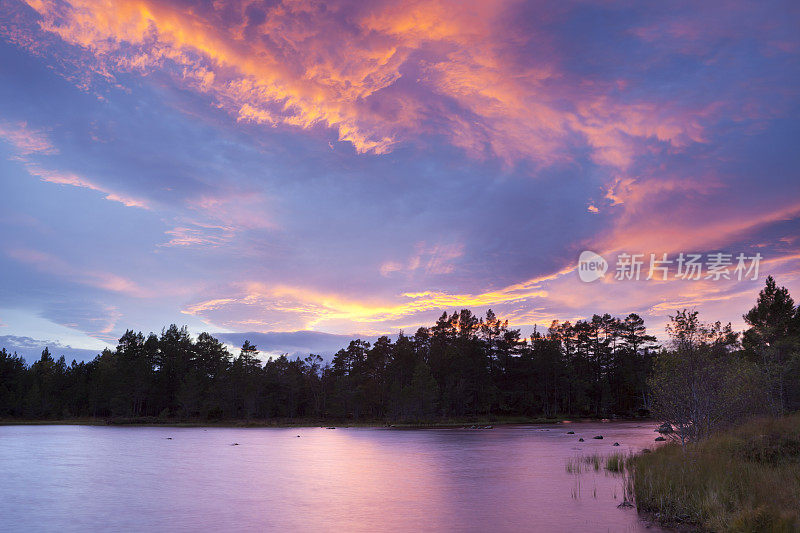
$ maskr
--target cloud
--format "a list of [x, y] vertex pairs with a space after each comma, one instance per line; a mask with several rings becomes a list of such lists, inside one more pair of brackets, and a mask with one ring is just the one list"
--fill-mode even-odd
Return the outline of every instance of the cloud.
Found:
[[40, 271], [68, 279], [74, 282], [112, 292], [122, 293], [129, 296], [140, 297], [146, 296], [150, 293], [127, 278], [113, 273], [96, 270], [83, 270], [74, 268], [62, 259], [51, 254], [31, 249], [15, 248], [6, 251], [6, 255], [20, 262], [30, 265]]
[[563, 276], [575, 268], [570, 266], [557, 273], [532, 279], [496, 290], [473, 294], [462, 294], [437, 291], [409, 292], [388, 300], [362, 300], [333, 293], [300, 287], [272, 286], [257, 282], [237, 284], [230, 288], [235, 294], [231, 296], [207, 300], [187, 306], [183, 313], [200, 317], [233, 329], [241, 329], [255, 326], [264, 330], [321, 329], [350, 324], [353, 329], [360, 331], [375, 331], [376, 325], [382, 331], [410, 324], [422, 324], [445, 309], [484, 308], [518, 302], [529, 302], [548, 297], [548, 292], [542, 288], [542, 283]]
[[640, 210], [634, 210], [617, 219], [615, 226], [606, 236], [597, 238], [597, 247], [606, 253], [619, 252], [639, 253], [662, 252], [685, 252], [722, 249], [765, 227], [788, 221], [800, 222], [800, 204], [791, 202], [775, 207], [774, 211], [766, 212], [762, 211], [737, 213], [720, 210], [716, 218], [709, 212], [710, 217], [677, 216], [668, 210], [653, 207], [649, 210], [640, 204]]
[[228, 242], [234, 237], [235, 233], [233, 228], [224, 226], [216, 226], [192, 221], [189, 225], [179, 226], [165, 232], [170, 238], [170, 240], [160, 245], [164, 247], [177, 247], [192, 246], [215, 247], [220, 246]]
[[12, 124], [0, 122], [0, 138], [10, 143], [15, 149], [16, 154], [13, 159], [19, 160], [30, 174], [50, 183], [79, 187], [103, 193], [107, 200], [121, 203], [127, 207], [150, 208], [143, 200], [138, 199], [109, 190], [75, 174], [46, 169], [31, 160], [31, 156], [49, 156], [58, 154], [59, 150], [53, 145], [48, 135], [42, 131], [29, 128], [26, 122]]
[[[38, 179], [5, 179], [0, 201], [7, 254], [0, 300], [51, 312], [56, 321], [111, 338], [123, 326], [141, 324], [157, 329], [184, 310], [189, 323], [245, 331], [316, 329], [346, 333], [378, 333], [430, 323], [444, 309], [491, 307], [518, 325], [589, 316], [594, 312], [641, 312], [658, 322], [673, 305], [695, 303], [721, 319], [746, 303], [748, 289], [669, 284], [578, 283], [570, 269], [579, 252], [763, 251], [773, 269], [796, 285], [797, 182], [797, 60], [796, 12], [781, 3], [708, 2], [702, 5], [485, 1], [260, 1], [10, 0], [0, 15], [2, 37], [36, 57], [5, 46], [1, 60], [17, 75], [5, 78], [0, 136], [12, 160], [2, 172], [25, 169]], [[87, 313], [69, 301], [49, 309], [53, 293], [75, 303], [94, 292], [101, 292], [105, 306]], [[35, 212], [38, 227], [21, 222]]]
[[[302, 0], [269, 4], [233, 1], [209, 4], [169, 3], [141, 0], [67, 1], [29, 0], [39, 19], [37, 27], [16, 26], [12, 33], [16, 41], [30, 48], [35, 40], [18, 34], [41, 32], [83, 50], [86, 66], [109, 80], [122, 73], [166, 73], [181, 87], [209, 96], [239, 122], [315, 131], [320, 127], [333, 129], [341, 142], [350, 142], [358, 153], [386, 154], [400, 144], [416, 143], [421, 135], [443, 136], [475, 158], [496, 157], [510, 165], [522, 159], [544, 164], [572, 161], [571, 147], [581, 141], [599, 164], [626, 169], [638, 155], [660, 144], [675, 150], [706, 140], [696, 109], [683, 108], [671, 102], [611, 98], [619, 83], [586, 83], [563, 67], [557, 40], [545, 30], [534, 31], [513, 23], [522, 7], [518, 2], [480, 2], [428, 1], [356, 3], [345, 0], [322, 3]], [[531, 48], [538, 52], [520, 58], [520, 51]]]
[[415, 246], [414, 252], [405, 263], [390, 261], [384, 262], [380, 267], [381, 275], [388, 277], [397, 272], [409, 274], [419, 270], [427, 276], [434, 275], [444, 275], [452, 273], [455, 268], [454, 261], [464, 255], [464, 244], [448, 244], [428, 246], [425, 242], [418, 242]]
[[33, 154], [51, 155], [59, 152], [52, 144], [46, 133], [29, 128], [26, 122], [11, 123], [0, 121], [0, 138], [9, 143], [14, 147], [19, 156], [25, 156]]
[[83, 332], [94, 338], [113, 345], [119, 337], [115, 330], [123, 314], [118, 307], [107, 303], [94, 301], [87, 299], [80, 301], [71, 301], [65, 298], [51, 298], [47, 303], [41, 314], [42, 318], [49, 320], [62, 326]]
[[177, 217], [179, 225], [165, 232], [171, 238], [161, 247], [188, 247], [192, 246], [217, 247], [225, 245], [233, 241], [239, 234], [248, 232], [279, 229], [269, 212], [269, 201], [263, 193], [222, 190], [216, 190], [214, 195], [208, 194], [186, 200], [186, 209], [191, 214]]
[[27, 364], [31, 364], [40, 358], [42, 351], [47, 347], [50, 351], [51, 355], [56, 359], [63, 355], [69, 365], [70, 360], [85, 361], [90, 361], [99, 353], [95, 350], [76, 348], [63, 344], [56, 340], [40, 340], [25, 336], [5, 335], [0, 335], [0, 348], [4, 348], [11, 353], [15, 352], [20, 356], [24, 358]]
[[149, 209], [148, 204], [143, 200], [110, 191], [86, 179], [71, 173], [64, 173], [46, 169], [34, 164], [26, 164], [26, 168], [30, 174], [39, 178], [43, 181], [50, 183], [84, 188], [104, 194], [105, 199], [111, 201], [120, 203], [128, 207], [134, 207], [144, 209]]

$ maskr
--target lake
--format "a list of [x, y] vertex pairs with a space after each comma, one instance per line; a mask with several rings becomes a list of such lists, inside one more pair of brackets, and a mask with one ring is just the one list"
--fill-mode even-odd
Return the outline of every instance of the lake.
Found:
[[[565, 467], [570, 458], [587, 454], [637, 451], [654, 445], [656, 424], [636, 422], [583, 423], [497, 427], [491, 430], [447, 429], [401, 430], [378, 428], [313, 428], [269, 429], [72, 426], [0, 426], [0, 531], [164, 531], [187, 530], [257, 531], [267, 530], [316, 531], [659, 531], [639, 520], [634, 510], [616, 507], [623, 500], [622, 479], [600, 470], [570, 475]], [[593, 435], [604, 435], [604, 440], [592, 440]]]

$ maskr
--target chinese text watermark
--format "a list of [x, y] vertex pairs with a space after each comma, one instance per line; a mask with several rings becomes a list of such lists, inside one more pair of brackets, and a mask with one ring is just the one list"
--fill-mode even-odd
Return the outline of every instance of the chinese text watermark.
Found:
[[[758, 280], [760, 263], [762, 259], [760, 252], [753, 255], [717, 252], [704, 254], [680, 252], [676, 254], [660, 253], [619, 253], [612, 270], [614, 279], [619, 281], [630, 280], [710, 280], [714, 281], [725, 280]], [[585, 251], [580, 254], [577, 269], [580, 279], [585, 282], [591, 282], [605, 277], [610, 265], [602, 256], [590, 251]]]

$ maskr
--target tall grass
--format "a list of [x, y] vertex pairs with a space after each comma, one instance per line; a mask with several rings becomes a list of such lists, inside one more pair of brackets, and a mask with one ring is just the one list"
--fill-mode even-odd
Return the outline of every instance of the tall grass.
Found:
[[615, 473], [623, 473], [625, 466], [625, 455], [621, 453], [616, 453], [607, 456], [605, 460], [605, 468], [609, 471]]
[[759, 419], [685, 447], [671, 443], [656, 449], [653, 453], [638, 455], [629, 460], [636, 504], [640, 510], [654, 513], [658, 520], [668, 523], [691, 523], [713, 531], [750, 532], [770, 531], [779, 532], [800, 531], [800, 414], [778, 419]]
[[614, 473], [620, 473], [624, 472], [626, 461], [626, 455], [622, 453], [603, 454], [595, 453], [596, 454], [580, 455], [567, 459], [565, 467], [567, 472], [573, 474], [579, 474], [585, 471], [590, 470], [599, 471], [602, 465], [608, 471]]

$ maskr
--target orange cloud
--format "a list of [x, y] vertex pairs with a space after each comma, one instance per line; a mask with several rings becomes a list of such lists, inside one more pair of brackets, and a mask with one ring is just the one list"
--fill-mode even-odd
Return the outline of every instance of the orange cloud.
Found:
[[[441, 291], [427, 291], [402, 294], [388, 301], [374, 300], [360, 300], [306, 288], [253, 282], [237, 284], [232, 287], [233, 296], [207, 300], [185, 307], [184, 313], [200, 317], [226, 327], [259, 327], [264, 330], [287, 329], [322, 329], [341, 326], [351, 329], [355, 326], [360, 331], [373, 330], [375, 325], [384, 324], [384, 330], [400, 321], [409, 322], [419, 318], [421, 314], [446, 309], [476, 308], [526, 302], [548, 297], [548, 291], [544, 290], [542, 284], [560, 277], [572, 271], [572, 266], [553, 274], [535, 278], [496, 290], [473, 294], [451, 294]], [[236, 317], [241, 314], [247, 318]]]
[[[263, 18], [255, 22], [248, 17], [249, 2], [216, 2], [212, 4], [174, 4], [145, 0], [28, 0], [27, 4], [38, 13], [40, 29], [90, 53], [88, 65], [107, 78], [120, 71], [147, 73], [156, 70], [171, 72], [177, 82], [211, 97], [239, 121], [312, 130], [320, 126], [336, 130], [339, 140], [351, 143], [358, 153], [386, 154], [399, 142], [416, 142], [420, 134], [440, 134], [475, 157], [495, 156], [509, 164], [523, 158], [546, 164], [571, 159], [568, 148], [576, 136], [583, 138], [597, 163], [625, 169], [641, 149], [641, 142], [659, 142], [676, 149], [705, 140], [695, 112], [691, 117], [665, 103], [620, 103], [605, 96], [610, 88], [599, 84], [577, 84], [560, 69], [557, 51], [542, 32], [515, 30], [508, 22], [518, 1], [458, 2], [448, 0], [350, 4], [339, 2], [285, 1], [264, 9]], [[540, 52], [524, 67], [512, 59], [512, 52], [535, 41]], [[415, 89], [398, 88], [402, 77], [414, 76]], [[31, 39], [17, 38], [17, 42], [30, 47]]]
[[[389, 322], [411, 317], [428, 311], [455, 308], [480, 307], [545, 296], [547, 292], [532, 288], [523, 292], [518, 291], [511, 293], [503, 290], [477, 294], [451, 294], [430, 291], [403, 294], [399, 302], [377, 302], [361, 301], [336, 295], [298, 287], [270, 286], [260, 283], [247, 283], [238, 287], [240, 294], [235, 297], [209, 300], [189, 306], [183, 311], [188, 314], [208, 317], [212, 312], [219, 311], [229, 312], [241, 306], [258, 314], [265, 311], [274, 318], [256, 321], [267, 329], [275, 329], [281, 326], [297, 329], [319, 328], [334, 322], [345, 322], [358, 325]], [[241, 320], [222, 319], [213, 321], [221, 324], [243, 326]], [[257, 324], [251, 321], [247, 325]]]

